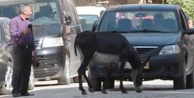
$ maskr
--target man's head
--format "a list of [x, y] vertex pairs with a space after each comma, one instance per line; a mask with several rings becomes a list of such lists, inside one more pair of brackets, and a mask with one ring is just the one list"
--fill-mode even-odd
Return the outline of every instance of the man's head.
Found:
[[20, 7], [20, 14], [23, 18], [28, 19], [29, 19], [32, 14], [32, 11], [30, 7], [25, 5], [24, 5]]
[[154, 23], [157, 24], [163, 24], [164, 18], [164, 16], [160, 13], [158, 13], [154, 15]]

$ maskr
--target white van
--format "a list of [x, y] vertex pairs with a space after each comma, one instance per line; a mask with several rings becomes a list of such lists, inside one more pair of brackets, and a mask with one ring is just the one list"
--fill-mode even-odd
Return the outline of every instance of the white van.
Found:
[[92, 6], [80, 6], [76, 7], [78, 15], [79, 15], [79, 18], [81, 22], [83, 32], [85, 30], [92, 30], [92, 27], [95, 21], [98, 20], [99, 16], [100, 18], [100, 12], [106, 9], [107, 8], [102, 7]]

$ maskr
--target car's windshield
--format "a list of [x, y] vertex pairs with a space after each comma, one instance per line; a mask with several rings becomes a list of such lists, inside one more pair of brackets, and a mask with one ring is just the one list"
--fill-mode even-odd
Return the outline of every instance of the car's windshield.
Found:
[[[36, 25], [53, 24], [60, 23], [60, 18], [58, 12], [59, 12], [57, 6], [57, 4], [55, 0], [49, 0], [42, 2], [44, 1], [39, 1], [39, 2], [35, 0], [35, 2], [31, 2], [27, 3], [25, 2], [24, 4], [30, 6], [32, 9], [33, 13], [30, 20], [32, 24]], [[20, 3], [21, 4], [14, 3], [14, 4], [10, 2], [10, 5], [8, 2], [7, 5], [1, 5], [0, 8], [0, 15], [1, 17], [5, 17], [12, 18], [18, 15], [20, 7], [22, 4]]]
[[79, 18], [81, 22], [82, 28], [84, 30], [92, 30], [92, 27], [95, 21], [98, 20], [98, 16], [96, 15], [79, 15]]
[[177, 20], [176, 13], [173, 11], [107, 11], [104, 15], [97, 29], [100, 32], [113, 31], [126, 33], [130, 33], [147, 32], [153, 32], [157, 33], [164, 32], [176, 32], [179, 28], [179, 24]]

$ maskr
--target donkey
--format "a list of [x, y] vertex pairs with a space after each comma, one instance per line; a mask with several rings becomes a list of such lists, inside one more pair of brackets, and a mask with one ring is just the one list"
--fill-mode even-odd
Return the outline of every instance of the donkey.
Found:
[[[87, 67], [92, 59], [102, 63], [108, 63], [110, 64], [114, 62], [115, 63], [120, 63], [120, 73], [120, 88], [122, 93], [127, 93], [127, 92], [123, 86], [123, 72], [125, 64], [128, 61], [131, 65], [133, 70], [131, 74], [132, 79], [137, 92], [141, 92], [142, 90], [142, 82], [143, 78], [142, 71], [143, 65], [147, 64], [148, 58], [143, 64], [137, 52], [124, 36], [118, 33], [114, 33], [108, 32], [100, 33], [89, 31], [83, 31], [76, 36], [74, 46], [75, 54], [77, 57], [77, 49], [78, 49], [82, 58], [82, 62], [78, 70], [78, 74], [79, 88], [82, 92], [82, 95], [87, 95], [87, 94], [83, 87], [82, 82], [82, 75], [83, 75], [87, 82], [89, 87], [89, 91], [92, 92], [94, 91], [92, 87], [92, 85], [85, 73]], [[100, 91], [105, 94], [106, 94], [106, 88], [105, 84], [107, 79], [105, 79], [105, 81], [103, 85], [103, 89]], [[108, 75], [109, 77], [110, 72], [108, 69], [107, 77]]]

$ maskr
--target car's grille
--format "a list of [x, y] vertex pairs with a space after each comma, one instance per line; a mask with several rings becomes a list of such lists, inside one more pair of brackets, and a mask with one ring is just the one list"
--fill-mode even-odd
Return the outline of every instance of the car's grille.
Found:
[[136, 46], [134, 47], [138, 52], [139, 54], [143, 54], [152, 50], [158, 48], [157, 46]]

